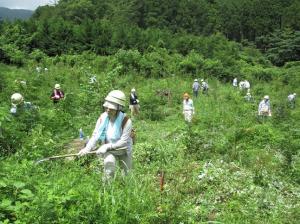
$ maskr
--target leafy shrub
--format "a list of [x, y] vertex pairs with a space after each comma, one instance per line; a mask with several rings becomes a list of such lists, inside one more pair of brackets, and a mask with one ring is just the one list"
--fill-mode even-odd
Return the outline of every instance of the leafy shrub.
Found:
[[34, 60], [38, 63], [40, 63], [44, 60], [43, 59], [47, 57], [47, 55], [45, 53], [38, 49], [36, 49], [30, 53], [29, 57]]
[[166, 61], [166, 56], [164, 52], [160, 50], [153, 48], [153, 50], [144, 54], [141, 60], [140, 65], [140, 72], [146, 77], [154, 77], [158, 78], [165, 77], [169, 74], [167, 70]]
[[130, 70], [135, 70], [139, 71], [140, 69], [140, 65], [141, 55], [138, 50], [126, 50], [120, 49], [115, 55], [117, 62], [121, 65], [122, 65], [125, 70], [124, 71], [125, 73], [129, 71]]
[[195, 53], [197, 52], [192, 51], [181, 61], [179, 65], [182, 73], [186, 74], [192, 74], [194, 75], [199, 73], [201, 69], [205, 62], [205, 61], [202, 55]]
[[224, 68], [221, 62], [222, 61], [211, 59], [207, 59], [204, 61], [203, 70], [204, 72], [210, 76], [222, 79], [224, 76]]
[[22, 66], [24, 63], [25, 54], [14, 45], [12, 44], [5, 44], [7, 45], [2, 45], [0, 48], [0, 61], [9, 64], [13, 64], [18, 66]]

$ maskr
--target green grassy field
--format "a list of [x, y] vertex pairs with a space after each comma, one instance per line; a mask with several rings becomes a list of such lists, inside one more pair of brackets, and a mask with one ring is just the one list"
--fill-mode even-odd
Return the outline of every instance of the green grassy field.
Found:
[[[294, 92], [299, 93], [299, 66], [271, 70], [280, 72], [285, 75], [279, 76], [275, 74], [271, 81], [260, 81], [255, 78], [251, 79], [253, 102], [246, 102], [243, 97], [245, 94], [232, 87], [230, 83], [221, 82], [204, 73], [203, 77], [207, 78], [210, 88], [208, 96], [200, 95], [194, 102], [196, 113], [193, 121], [190, 125], [185, 123], [182, 114], [182, 94], [187, 91], [191, 93], [191, 87], [194, 76], [186, 76], [178, 72], [160, 79], [140, 77], [135, 70], [131, 69], [124, 75], [105, 57], [92, 61], [81, 61], [73, 67], [62, 63], [44, 63], [50, 71], [37, 73], [33, 61], [20, 68], [0, 64], [0, 116], [1, 159], [0, 164], [0, 223], [298, 223], [300, 216], [300, 156], [299, 152], [300, 140], [300, 116], [299, 101], [293, 110], [287, 106], [287, 94]], [[98, 117], [102, 111], [101, 105], [106, 94], [113, 89], [123, 90], [128, 95], [132, 87], [136, 87], [141, 104], [141, 115], [133, 120], [137, 135], [137, 142], [134, 147], [134, 168], [129, 176], [125, 177], [118, 175], [112, 184], [102, 184], [102, 162], [93, 156], [70, 161], [63, 159], [36, 164], [35, 160], [48, 156], [65, 153], [66, 145], [78, 136], [78, 131], [81, 126], [86, 136], [90, 135]], [[15, 118], [9, 114], [11, 94], [16, 91], [25, 95], [25, 101], [30, 101], [40, 109], [35, 113], [29, 112]], [[272, 117], [263, 121], [256, 117], [259, 100], [266, 94], [270, 95], [273, 113]], [[66, 94], [66, 99], [54, 107], [49, 97], [55, 83], [60, 83]], [[170, 90], [172, 94], [170, 100], [155, 93], [160, 90]], [[97, 75], [98, 83], [94, 85], [88, 83], [89, 77], [93, 74]], [[159, 175], [162, 171], [165, 175], [163, 192], [160, 189], [160, 180]], [[16, 83], [16, 79], [27, 80], [27, 86], [23, 87]]]

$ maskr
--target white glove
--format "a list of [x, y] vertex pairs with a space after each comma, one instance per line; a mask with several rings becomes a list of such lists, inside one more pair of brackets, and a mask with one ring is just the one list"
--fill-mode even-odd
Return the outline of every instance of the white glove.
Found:
[[111, 145], [112, 144], [105, 144], [101, 146], [96, 152], [97, 155], [101, 154], [105, 154], [108, 150], [112, 148]]
[[137, 100], [136, 100], [138, 104], [139, 102], [138, 98]]
[[90, 151], [86, 148], [84, 148], [80, 150], [78, 154], [78, 156], [84, 156], [85, 155]]

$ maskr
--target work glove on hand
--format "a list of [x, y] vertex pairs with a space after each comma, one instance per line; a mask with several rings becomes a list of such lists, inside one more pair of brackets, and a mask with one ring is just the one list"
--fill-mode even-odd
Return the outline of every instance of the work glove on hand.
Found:
[[84, 148], [80, 150], [78, 154], [78, 156], [83, 156], [85, 155], [90, 151], [85, 148]]
[[101, 146], [96, 152], [97, 155], [104, 154], [110, 149], [111, 149], [111, 144], [105, 144]]

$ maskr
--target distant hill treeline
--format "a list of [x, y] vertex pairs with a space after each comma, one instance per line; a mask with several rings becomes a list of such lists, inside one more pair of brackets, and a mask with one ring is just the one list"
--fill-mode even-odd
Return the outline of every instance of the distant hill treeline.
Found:
[[54, 6], [44, 6], [37, 9], [29, 21], [19, 22], [11, 24], [3, 24], [0, 28], [1, 33], [6, 33], [2, 40], [4, 44], [13, 44], [23, 51], [31, 52], [35, 49], [39, 49], [51, 56], [66, 53], [79, 53], [85, 51], [91, 51], [102, 55], [113, 54], [119, 49], [138, 49], [141, 53], [150, 46], [154, 45], [176, 51], [185, 54], [194, 49], [199, 48], [196, 36], [208, 36], [220, 33], [230, 40], [238, 41], [244, 44], [259, 47], [275, 65], [282, 65], [287, 61], [300, 60], [300, 4], [299, 0], [164, 0], [157, 1], [149, 0], [61, 0]]
[[30, 18], [30, 17], [33, 13], [34, 12], [30, 10], [18, 9], [11, 9], [3, 7], [0, 7], [0, 20], [9, 20], [22, 19], [26, 19]]

